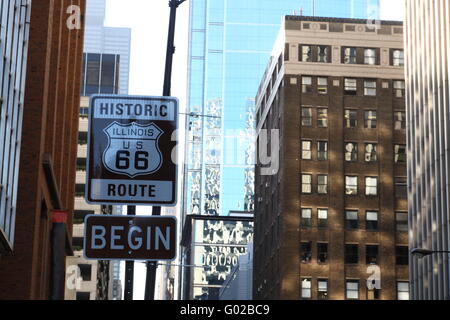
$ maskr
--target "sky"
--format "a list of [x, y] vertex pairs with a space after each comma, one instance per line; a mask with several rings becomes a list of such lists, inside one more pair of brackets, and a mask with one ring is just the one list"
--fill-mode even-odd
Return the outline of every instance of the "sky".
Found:
[[[132, 38], [129, 95], [151, 95], [162, 96], [169, 13], [168, 0], [107, 0], [106, 20], [104, 25], [112, 27], [124, 27], [132, 29]], [[172, 95], [180, 99], [180, 112], [184, 112], [186, 99], [187, 69], [188, 25], [189, 1], [188, 0], [177, 9], [177, 22], [175, 42], [176, 50], [174, 58], [172, 86]], [[404, 0], [381, 0], [381, 20], [403, 20]], [[145, 276], [145, 264], [136, 262], [135, 267], [134, 299], [139, 300], [144, 298]], [[146, 207], [138, 207], [137, 214], [151, 214]], [[180, 116], [180, 124], [184, 123], [184, 116]]]

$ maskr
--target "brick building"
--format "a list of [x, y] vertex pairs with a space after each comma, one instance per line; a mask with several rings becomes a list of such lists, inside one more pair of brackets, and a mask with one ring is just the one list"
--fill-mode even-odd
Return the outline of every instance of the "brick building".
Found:
[[255, 202], [254, 277], [253, 296], [257, 299], [409, 299], [406, 179], [406, 147], [403, 54], [403, 27], [401, 22], [382, 21], [380, 25], [373, 25], [367, 20], [287, 16], [256, 98], [257, 130], [259, 134], [258, 154], [264, 153], [263, 130], [279, 129], [280, 150], [277, 154], [276, 137], [268, 133], [268, 149], [273, 141], [276, 147], [268, 153], [273, 159], [279, 154], [279, 171], [275, 164], [270, 171], [260, 161], [256, 168]]
[[[8, 230], [13, 230], [12, 235], [4, 243], [0, 258], [0, 299], [62, 299], [64, 291], [65, 256], [71, 254], [72, 215], [74, 203], [75, 175], [78, 129], [78, 117], [80, 101], [80, 77], [83, 42], [83, 23], [77, 28], [69, 28], [68, 19], [76, 17], [79, 8], [82, 23], [86, 0], [52, 0], [48, 1], [24, 0], [7, 0], [0, 3], [2, 15], [2, 34], [1, 51], [11, 69], [2, 70], [2, 74], [19, 80], [7, 86], [2, 81], [2, 121], [4, 121], [3, 112], [5, 104], [20, 92], [20, 77], [15, 66], [20, 64], [28, 70], [23, 75], [25, 92], [23, 102], [13, 105], [10, 110], [19, 114], [21, 119], [17, 119], [17, 129], [20, 133], [16, 141], [21, 146], [17, 161], [13, 164], [18, 171], [16, 182], [6, 196], [14, 198], [13, 208]], [[28, 48], [28, 55], [24, 55], [21, 61], [11, 61], [16, 55], [9, 48], [22, 43]], [[67, 214], [63, 215], [54, 214], [54, 210], [67, 210]], [[75, 17], [67, 13], [69, 7], [73, 5]], [[2, 144], [7, 137], [2, 133]], [[2, 150], [6, 155], [12, 150]], [[11, 214], [12, 210], [7, 210], [5, 214]], [[7, 36], [3, 39], [4, 31]]]

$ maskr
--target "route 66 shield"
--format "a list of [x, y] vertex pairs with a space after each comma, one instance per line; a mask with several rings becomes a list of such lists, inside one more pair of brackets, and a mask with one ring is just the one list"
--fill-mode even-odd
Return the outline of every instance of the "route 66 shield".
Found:
[[108, 138], [108, 145], [103, 154], [103, 164], [109, 171], [120, 174], [126, 175], [132, 178], [138, 176], [151, 174], [159, 170], [162, 164], [163, 157], [158, 144], [159, 139], [164, 132], [157, 126], [153, 123], [146, 125], [141, 125], [135, 122], [123, 125], [117, 122], [113, 122], [103, 130]]

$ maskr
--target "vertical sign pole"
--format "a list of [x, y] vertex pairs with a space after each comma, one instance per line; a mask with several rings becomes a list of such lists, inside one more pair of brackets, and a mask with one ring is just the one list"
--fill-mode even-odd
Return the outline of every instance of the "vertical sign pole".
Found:
[[[171, 82], [172, 72], [173, 56], [175, 52], [174, 39], [175, 34], [176, 16], [176, 11], [179, 5], [186, 0], [169, 0], [170, 11], [170, 15], [168, 36], [166, 54], [165, 74], [164, 79], [163, 96], [171, 96]], [[151, 262], [147, 262], [146, 284], [145, 293], [145, 300], [154, 300], [155, 290], [157, 264], [156, 260]], [[161, 207], [153, 207], [152, 211], [152, 215], [157, 216], [161, 215]]]
[[[124, 300], [133, 300], [133, 293], [134, 271], [134, 261], [126, 261], [125, 280], [125, 287]], [[135, 215], [136, 213], [136, 206], [128, 206], [127, 209], [127, 215]]]

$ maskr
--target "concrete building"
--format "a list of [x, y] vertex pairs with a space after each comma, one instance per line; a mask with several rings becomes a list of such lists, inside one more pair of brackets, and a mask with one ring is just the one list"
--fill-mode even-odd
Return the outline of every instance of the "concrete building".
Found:
[[81, 76], [81, 102], [79, 112], [79, 125], [76, 180], [75, 191], [75, 213], [73, 242], [75, 257], [69, 259], [68, 264], [77, 266], [78, 269], [67, 269], [67, 278], [71, 277], [74, 270], [78, 273], [82, 280], [77, 288], [66, 288], [66, 299], [89, 300], [122, 300], [121, 261], [87, 261], [83, 257], [84, 217], [89, 214], [122, 214], [122, 206], [108, 206], [90, 205], [86, 203], [84, 197], [86, 177], [86, 165], [88, 126], [89, 96], [95, 94], [128, 94], [130, 59], [131, 37], [131, 29], [106, 27], [104, 25], [106, 6], [106, 0], [87, 0], [83, 61]]
[[[403, 25], [399, 22], [383, 21], [375, 25], [368, 20], [291, 16], [286, 16], [276, 45], [256, 96], [256, 114], [258, 141], [255, 194], [254, 285], [254, 299], [408, 299], [408, 257], [406, 167], [405, 95], [404, 84]], [[263, 155], [271, 159], [269, 169]]]
[[[448, 58], [450, 45], [450, 3], [445, 0], [418, 0], [414, 1], [406, 1], [405, 44], [406, 56], [406, 89], [408, 150], [409, 235], [410, 249], [417, 248], [439, 251], [450, 251], [450, 192], [448, 185], [450, 159], [449, 148], [449, 98], [450, 94], [449, 79], [450, 75]], [[421, 258], [416, 256], [410, 256], [411, 298], [421, 300], [450, 300], [450, 257], [448, 253], [440, 253]]]
[[82, 21], [85, 8], [85, 0], [38, 1], [24, 0], [10, 0], [0, 2], [0, 49], [2, 57], [0, 64], [0, 102], [1, 106], [0, 131], [0, 235], [1, 242], [0, 265], [0, 299], [62, 299], [64, 295], [64, 280], [65, 256], [72, 254], [71, 241], [74, 200], [77, 132], [78, 128], [79, 94], [80, 86], [79, 82], [82, 59], [83, 28], [67, 28], [69, 6], [76, 5], [82, 16], [75, 16], [75, 20]]

